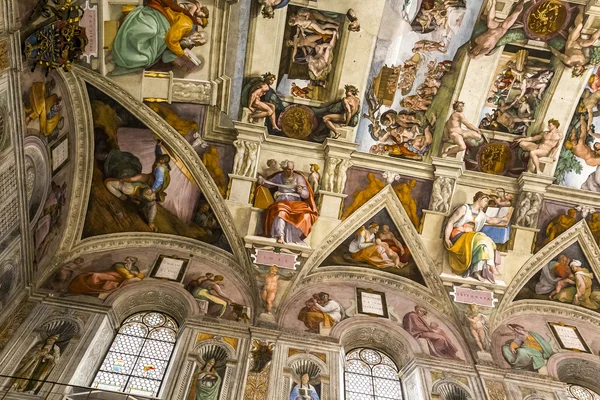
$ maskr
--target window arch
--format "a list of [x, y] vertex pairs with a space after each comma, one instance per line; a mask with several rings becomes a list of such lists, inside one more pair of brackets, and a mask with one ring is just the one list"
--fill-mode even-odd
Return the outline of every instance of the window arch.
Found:
[[398, 369], [394, 362], [385, 354], [376, 350], [368, 348], [358, 348], [351, 351], [346, 355], [345, 368], [345, 400], [402, 400], [402, 393], [400, 381], [397, 377]]
[[166, 314], [158, 312], [141, 312], [128, 317], [121, 325], [90, 387], [147, 396], [157, 396], [160, 389], [174, 349], [179, 328], [175, 320]]
[[575, 400], [600, 400], [600, 395], [593, 391], [589, 389], [582, 386], [576, 385], [569, 385], [568, 390], [570, 397], [568, 398]]

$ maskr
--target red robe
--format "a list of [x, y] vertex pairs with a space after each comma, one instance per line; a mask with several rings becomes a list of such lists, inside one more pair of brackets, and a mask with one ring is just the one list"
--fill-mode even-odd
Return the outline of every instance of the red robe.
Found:
[[458, 350], [456, 347], [444, 333], [440, 333], [433, 330], [426, 321], [423, 320], [417, 313], [413, 311], [406, 314], [403, 319], [403, 328], [416, 339], [426, 338], [431, 355], [442, 358], [451, 359], [459, 359], [456, 355]]

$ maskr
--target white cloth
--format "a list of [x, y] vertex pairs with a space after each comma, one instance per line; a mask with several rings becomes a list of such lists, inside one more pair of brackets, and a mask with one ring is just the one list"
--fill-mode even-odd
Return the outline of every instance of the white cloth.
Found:
[[343, 317], [345, 313], [344, 309], [339, 303], [334, 300], [330, 300], [322, 306], [318, 304], [315, 304], [317, 308], [318, 308], [323, 312], [329, 314], [333, 318], [335, 322], [339, 322]]

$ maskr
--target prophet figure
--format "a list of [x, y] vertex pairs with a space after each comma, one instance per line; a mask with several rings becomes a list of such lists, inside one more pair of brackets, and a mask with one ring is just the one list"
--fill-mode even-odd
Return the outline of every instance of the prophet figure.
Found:
[[216, 359], [209, 359], [204, 366], [192, 379], [193, 385], [187, 400], [218, 400], [218, 397], [222, 381], [221, 378], [215, 369]]
[[448, 254], [450, 266], [455, 274], [461, 274], [465, 277], [472, 276], [481, 281], [488, 280], [495, 284], [494, 275], [499, 273], [496, 266], [498, 263], [495, 244], [490, 237], [480, 231], [486, 223], [493, 224], [507, 223], [506, 217], [498, 218], [487, 217], [484, 211], [488, 206], [490, 195], [480, 191], [475, 194], [472, 205], [464, 204], [457, 207], [449, 218], [444, 231], [444, 239]]
[[112, 59], [117, 67], [112, 73], [118, 75], [149, 67], [161, 59], [166, 63], [174, 62], [178, 59], [187, 62], [192, 62], [184, 51], [184, 47], [189, 48], [205, 44], [207, 39], [204, 32], [197, 32], [197, 26], [203, 26], [207, 23], [208, 9], [197, 4], [193, 7], [182, 7], [172, 0], [150, 0], [146, 6], [138, 6], [127, 15], [115, 38], [112, 53]]
[[572, 76], [577, 77], [582, 76], [590, 60], [590, 49], [600, 37], [600, 29], [597, 29], [587, 40], [581, 37], [582, 31], [584, 26], [583, 21], [583, 16], [585, 11], [584, 6], [580, 6], [578, 14], [574, 21], [574, 25], [570, 29], [564, 49], [564, 54], [550, 46], [552, 52], [563, 64], [572, 69]]
[[72, 294], [86, 294], [91, 295], [98, 294], [111, 293], [116, 290], [129, 284], [138, 282], [142, 280], [144, 276], [136, 265], [138, 258], [131, 256], [127, 256], [124, 261], [115, 263], [108, 269], [95, 272], [88, 272], [77, 275], [68, 285], [68, 292]]
[[428, 345], [429, 351], [432, 356], [448, 359], [461, 360], [456, 354], [458, 349], [441, 329], [439, 329], [438, 325], [433, 323], [430, 324], [424, 319], [427, 314], [427, 310], [419, 306], [415, 306], [414, 310], [404, 315], [402, 322], [403, 327], [414, 339], [425, 339]]
[[268, 207], [265, 213], [265, 227], [267, 236], [275, 238], [278, 243], [292, 243], [305, 245], [303, 241], [310, 233], [318, 215], [313, 192], [305, 177], [295, 170], [295, 165], [293, 161], [286, 160], [281, 163], [282, 171], [265, 179], [259, 175], [258, 185], [274, 189], [274, 198], [275, 202]]
[[505, 359], [514, 369], [536, 371], [541, 374], [547, 374], [547, 361], [553, 353], [551, 345], [540, 335], [534, 332], [528, 331], [522, 326], [517, 324], [508, 324], [508, 328], [512, 330], [515, 335], [514, 339], [508, 340], [502, 347], [502, 352]]
[[340, 303], [330, 298], [328, 293], [320, 292], [305, 302], [305, 306], [301, 309], [298, 315], [298, 319], [303, 322], [308, 329], [308, 332], [319, 333], [321, 325], [322, 324], [324, 328], [330, 328], [332, 327], [346, 317], [345, 310]]
[[46, 339], [37, 343], [23, 358], [14, 374], [16, 376], [24, 379], [16, 379], [13, 385], [13, 390], [20, 392], [37, 393], [53, 369], [60, 359], [61, 353], [61, 349], [56, 343], [60, 337], [59, 335], [52, 335]]
[[320, 400], [319, 396], [314, 386], [309, 383], [310, 377], [308, 373], [303, 373], [300, 379], [300, 382], [295, 385], [290, 393], [289, 400]]

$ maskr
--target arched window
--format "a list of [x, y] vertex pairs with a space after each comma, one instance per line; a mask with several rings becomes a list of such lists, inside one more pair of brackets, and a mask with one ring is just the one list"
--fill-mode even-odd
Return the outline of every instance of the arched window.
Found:
[[577, 385], [569, 385], [568, 390], [571, 399], [576, 400], [600, 400], [600, 395], [587, 388]]
[[345, 400], [402, 400], [402, 394], [401, 385], [397, 376], [398, 369], [394, 362], [386, 355], [376, 350], [365, 348], [358, 348], [351, 351], [346, 355], [345, 370]]
[[103, 362], [90, 387], [146, 396], [157, 396], [160, 389], [176, 342], [178, 331], [178, 325], [172, 318], [165, 314], [157, 312], [141, 312], [131, 316], [122, 323]]

